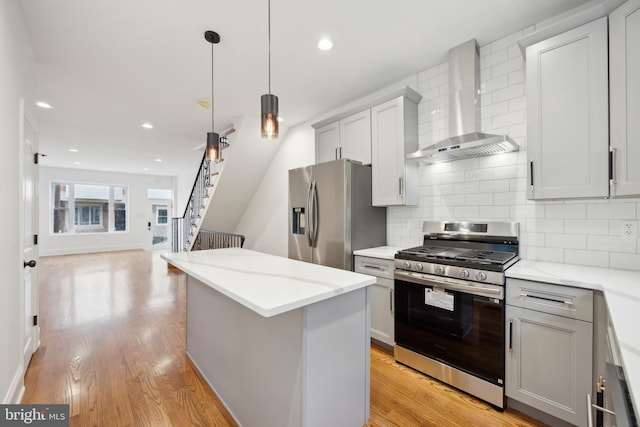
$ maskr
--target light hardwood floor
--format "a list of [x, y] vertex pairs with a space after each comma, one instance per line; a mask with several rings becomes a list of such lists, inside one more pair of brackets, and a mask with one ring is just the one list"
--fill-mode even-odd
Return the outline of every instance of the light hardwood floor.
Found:
[[[34, 355], [25, 377], [26, 390], [22, 403], [70, 403], [71, 426], [153, 426], [236, 426], [234, 421], [185, 355], [185, 299], [186, 277], [182, 272], [170, 271], [157, 254], [141, 251], [118, 252], [41, 258], [39, 265], [41, 346]], [[493, 410], [489, 405], [396, 363], [390, 354], [372, 346], [371, 357], [371, 417], [368, 427], [405, 426], [537, 426], [543, 425], [519, 413], [508, 409], [502, 413]]]

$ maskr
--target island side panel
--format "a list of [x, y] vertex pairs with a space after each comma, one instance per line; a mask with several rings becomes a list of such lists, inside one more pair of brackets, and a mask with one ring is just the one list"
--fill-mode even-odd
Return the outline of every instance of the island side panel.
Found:
[[245, 427], [262, 426], [302, 426], [302, 335], [303, 319], [302, 308], [268, 318], [263, 317], [230, 299], [195, 278], [188, 276], [187, 297], [187, 353], [213, 389], [239, 424]]
[[360, 426], [368, 422], [370, 406], [370, 326], [368, 294], [368, 286], [306, 307], [304, 311], [304, 377], [303, 426], [308, 427], [347, 427]]

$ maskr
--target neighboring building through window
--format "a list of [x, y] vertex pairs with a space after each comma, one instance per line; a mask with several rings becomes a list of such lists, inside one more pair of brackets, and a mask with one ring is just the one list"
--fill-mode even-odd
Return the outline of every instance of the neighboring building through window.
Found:
[[106, 232], [119, 232], [127, 230], [127, 187], [119, 186], [66, 183], [52, 183], [51, 189], [52, 207], [51, 229], [54, 234], [64, 234]]
[[166, 206], [158, 207], [158, 208], [156, 212], [156, 224], [159, 225], [167, 225], [168, 223], [168, 208]]

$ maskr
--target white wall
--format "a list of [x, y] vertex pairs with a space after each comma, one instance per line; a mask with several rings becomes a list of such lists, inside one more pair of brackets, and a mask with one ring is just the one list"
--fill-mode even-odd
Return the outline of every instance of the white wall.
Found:
[[[147, 198], [147, 189], [152, 188], [173, 190], [175, 185], [175, 177], [117, 173], [48, 167], [41, 167], [39, 192], [40, 196], [39, 237], [40, 256], [134, 249], [144, 249], [148, 247], [151, 240], [151, 233], [148, 229], [147, 222], [153, 220], [150, 203]], [[51, 233], [51, 197], [50, 190], [52, 182], [119, 185], [128, 187], [128, 231], [123, 233], [96, 233], [55, 235]]]
[[309, 122], [290, 129], [280, 142], [280, 146], [246, 210], [240, 220], [234, 232], [245, 235], [245, 248], [287, 257], [288, 252], [287, 227], [288, 209], [288, 170], [314, 163], [315, 156], [314, 133]]
[[22, 360], [21, 351], [23, 344], [21, 315], [22, 297], [22, 242], [20, 228], [22, 223], [17, 206], [22, 203], [22, 186], [19, 167], [21, 160], [22, 147], [19, 140], [19, 98], [24, 97], [28, 104], [32, 104], [35, 81], [34, 71], [35, 61], [31, 46], [27, 35], [17, 0], [2, 0], [0, 4], [0, 94], [0, 142], [2, 149], [0, 159], [0, 180], [3, 184], [4, 209], [0, 210], [0, 234], [2, 241], [0, 248], [0, 270], [3, 275], [0, 286], [0, 403], [14, 403], [22, 391]]
[[[523, 149], [519, 152], [441, 164], [420, 166], [420, 204], [416, 207], [388, 208], [388, 244], [406, 247], [421, 244], [421, 228], [423, 220], [441, 220], [445, 219], [515, 221], [521, 223], [521, 254], [523, 258], [556, 262], [640, 270], [640, 257], [638, 239], [621, 239], [621, 220], [639, 221], [640, 217], [640, 199], [606, 200], [598, 199], [566, 201], [530, 201], [526, 199], [526, 107], [524, 62], [516, 41], [532, 27], [480, 47], [480, 59], [482, 88], [481, 113], [483, 132], [509, 134]], [[424, 97], [419, 106], [419, 131], [421, 148], [448, 136], [448, 63], [443, 63], [418, 73], [419, 91]]]

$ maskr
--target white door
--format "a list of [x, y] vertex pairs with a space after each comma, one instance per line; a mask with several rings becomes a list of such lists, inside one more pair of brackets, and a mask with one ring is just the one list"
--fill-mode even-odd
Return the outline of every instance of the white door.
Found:
[[38, 134], [33, 120], [22, 104], [23, 116], [23, 122], [21, 128], [21, 139], [23, 147], [23, 213], [24, 217], [23, 226], [24, 294], [24, 344], [23, 349], [24, 365], [25, 371], [32, 355], [39, 346], [39, 328], [36, 321], [39, 312], [38, 301], [39, 288], [38, 283], [38, 249], [37, 245], [38, 223], [38, 173], [36, 164], [38, 145]]
[[156, 199], [149, 199], [151, 215], [148, 220], [147, 227], [149, 238], [150, 250], [170, 250], [171, 246], [172, 230], [171, 216], [172, 212], [172, 200]]

